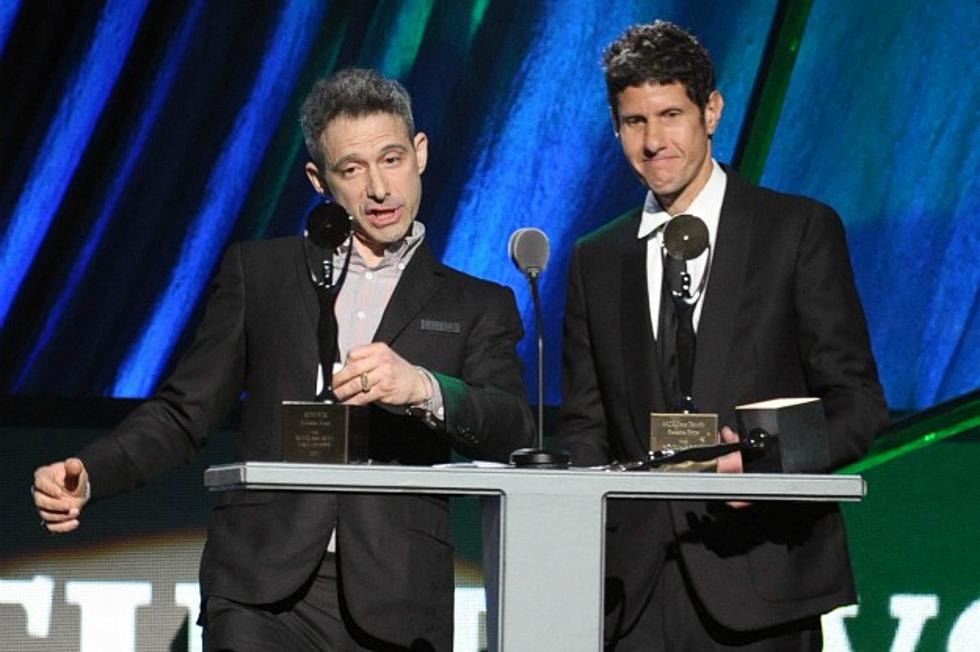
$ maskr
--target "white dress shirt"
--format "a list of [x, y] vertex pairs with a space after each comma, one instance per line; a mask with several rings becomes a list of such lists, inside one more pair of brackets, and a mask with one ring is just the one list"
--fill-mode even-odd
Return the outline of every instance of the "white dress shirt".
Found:
[[[637, 238], [647, 240], [646, 262], [649, 308], [653, 334], [656, 339], [658, 333], [663, 267], [663, 227], [672, 216], [662, 208], [654, 193], [648, 192], [646, 197]], [[709, 238], [709, 248], [697, 258], [687, 261], [687, 269], [691, 276], [692, 288], [699, 288], [705, 274], [709, 269], [709, 257], [713, 254], [723, 200], [727, 184], [726, 174], [716, 160], [712, 159], [712, 172], [705, 186], [683, 213], [693, 215], [703, 220], [707, 227]], [[697, 331], [703, 300], [703, 292], [697, 304], [693, 316], [694, 327]]]

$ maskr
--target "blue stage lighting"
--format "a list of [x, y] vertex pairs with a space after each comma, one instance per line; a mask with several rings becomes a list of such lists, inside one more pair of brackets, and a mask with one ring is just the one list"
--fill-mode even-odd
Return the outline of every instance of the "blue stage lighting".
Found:
[[136, 33], [146, 5], [146, 0], [110, 0], [105, 6], [96, 26], [91, 45], [68, 82], [23, 189], [12, 212], [9, 224], [0, 245], [0, 329], [4, 326], [12, 304], [60, 205], [68, 184], [61, 182], [72, 177], [121, 70]]
[[262, 157], [292, 93], [294, 85], [323, 17], [325, 6], [321, 3], [293, 0], [284, 6], [249, 98], [241, 110], [227, 138], [222, 153], [212, 170], [199, 212], [192, 222], [167, 288], [158, 300], [141, 334], [120, 366], [110, 394], [116, 397], [141, 397], [152, 391], [221, 253]]
[[76, 257], [59, 295], [45, 319], [45, 323], [26, 360], [13, 387], [15, 393], [20, 391], [38, 357], [52, 337], [93, 256], [99, 245], [124, 189], [130, 180], [132, 173], [161, 110], [187, 46], [192, 29], [200, 12], [201, 3], [195, 3], [186, 14], [175, 36], [168, 47], [155, 80], [150, 88], [150, 96], [134, 130], [116, 173], [110, 176], [111, 181], [100, 211], [83, 246]]

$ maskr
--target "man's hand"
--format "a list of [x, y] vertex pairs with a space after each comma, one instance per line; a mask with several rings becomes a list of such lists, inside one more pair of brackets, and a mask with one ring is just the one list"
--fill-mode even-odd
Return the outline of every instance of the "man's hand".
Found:
[[337, 398], [346, 404], [364, 405], [377, 401], [388, 405], [403, 406], [421, 403], [432, 396], [432, 391], [424, 375], [415, 367], [392, 350], [387, 344], [377, 342], [352, 349], [348, 354], [345, 366], [333, 375], [331, 386]]
[[[722, 473], [743, 473], [744, 471], [741, 452], [735, 452], [718, 458], [717, 463], [717, 472]], [[721, 438], [723, 443], [737, 443], [739, 439], [738, 435], [732, 430], [728, 426], [724, 426], [721, 430]], [[726, 501], [728, 506], [738, 509], [750, 506], [751, 502], [741, 501]]]
[[[742, 473], [744, 472], [741, 452], [734, 452], [718, 458], [717, 463], [717, 472], [722, 473]], [[721, 438], [723, 443], [737, 443], [739, 439], [738, 435], [732, 430], [728, 426], [724, 426], [721, 430]]]
[[79, 514], [88, 500], [88, 475], [81, 460], [77, 458], [68, 458], [67, 460], [40, 467], [34, 472], [33, 494], [34, 502], [43, 523], [50, 533], [63, 533], [76, 529], [79, 525]]

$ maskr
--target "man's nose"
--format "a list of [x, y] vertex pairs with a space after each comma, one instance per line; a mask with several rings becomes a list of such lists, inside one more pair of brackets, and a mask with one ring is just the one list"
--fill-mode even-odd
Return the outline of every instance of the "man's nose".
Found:
[[386, 180], [380, 170], [373, 168], [368, 171], [368, 182], [367, 193], [370, 198], [376, 201], [382, 201], [389, 195], [388, 185]]
[[654, 122], [646, 124], [644, 132], [644, 137], [643, 144], [645, 157], [650, 158], [656, 155], [664, 146], [664, 138], [662, 128]]

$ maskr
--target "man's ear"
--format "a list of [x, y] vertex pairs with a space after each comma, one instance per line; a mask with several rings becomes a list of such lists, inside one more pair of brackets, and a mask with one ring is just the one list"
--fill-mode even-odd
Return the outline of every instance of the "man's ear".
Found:
[[724, 103], [723, 97], [718, 90], [713, 90], [709, 96], [704, 111], [705, 125], [708, 135], [713, 135], [721, 119]]
[[307, 177], [311, 184], [318, 194], [322, 195], [326, 193], [323, 180], [316, 165], [312, 162], [307, 162], [304, 168]]
[[611, 121], [613, 126], [615, 137], [618, 139], [620, 136], [620, 128], [618, 116], [618, 112], [615, 107], [611, 106], [609, 108]]
[[418, 170], [420, 175], [425, 170], [427, 163], [427, 147], [428, 143], [427, 136], [422, 132], [418, 132], [413, 139], [413, 144], [415, 151]]

